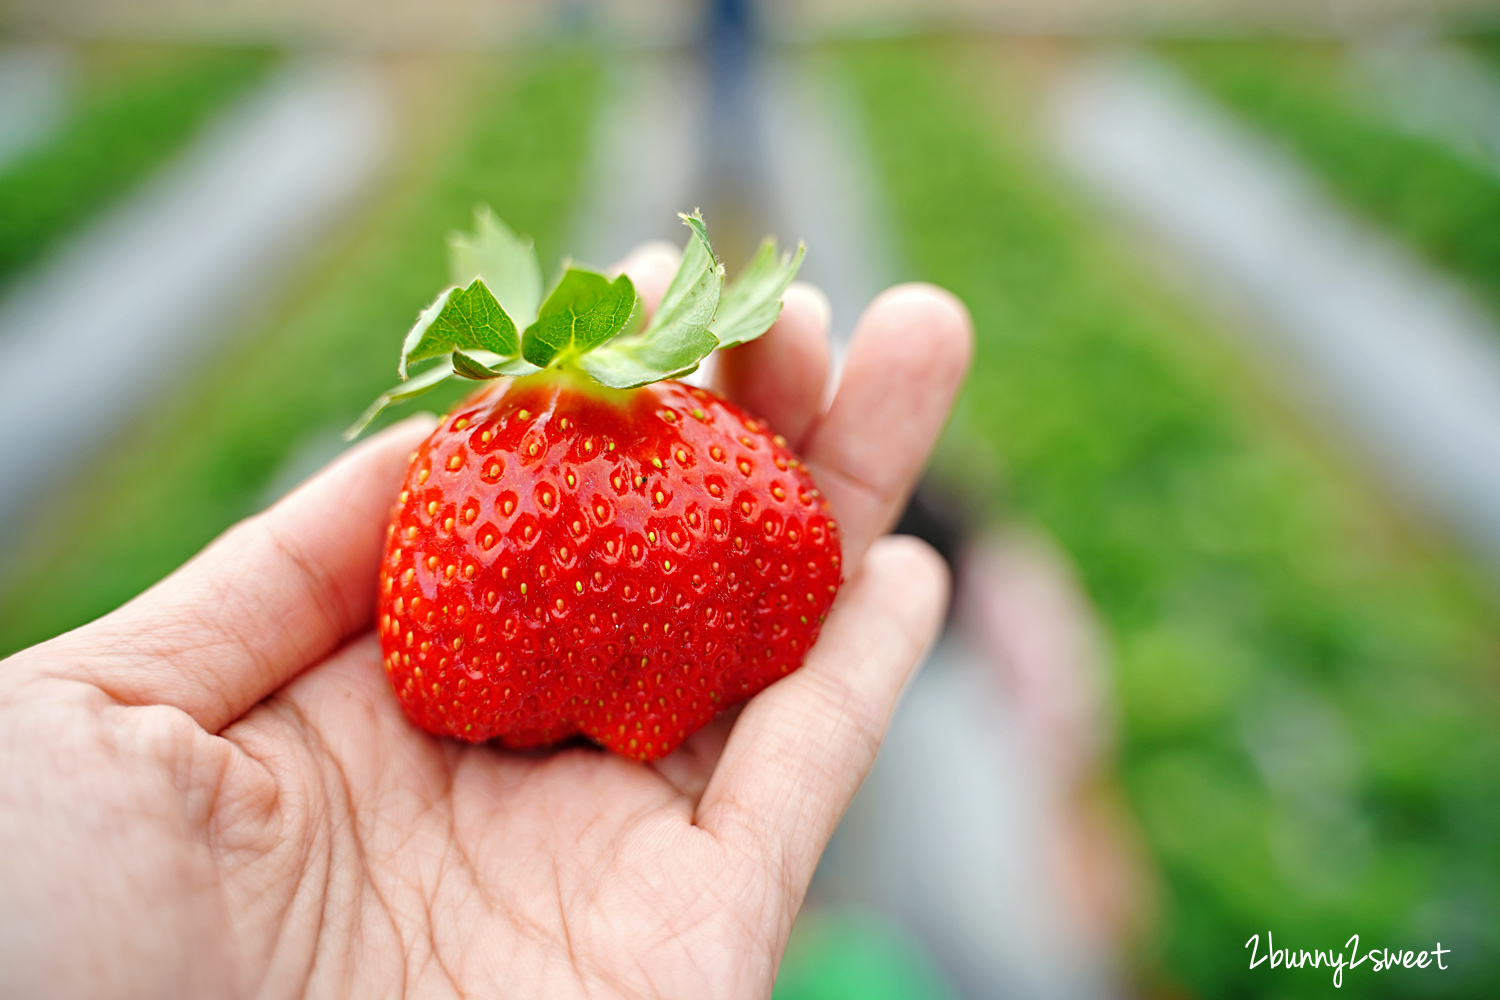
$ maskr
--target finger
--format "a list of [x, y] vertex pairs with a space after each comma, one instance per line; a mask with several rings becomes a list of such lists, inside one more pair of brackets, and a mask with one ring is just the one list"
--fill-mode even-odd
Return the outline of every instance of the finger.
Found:
[[631, 251], [618, 267], [618, 271], [629, 276], [641, 300], [646, 321], [650, 319], [681, 263], [682, 251], [663, 240], [653, 240], [639, 245]]
[[703, 727], [690, 735], [677, 749], [651, 766], [695, 809], [717, 765], [742, 707], [737, 705], [721, 713]]
[[839, 523], [846, 570], [852, 574], [866, 548], [895, 522], [947, 417], [966, 370], [972, 348], [972, 327], [967, 311], [955, 296], [932, 285], [908, 284], [885, 291], [870, 304], [857, 325], [834, 400], [826, 414], [813, 426], [802, 453]]
[[377, 570], [391, 507], [413, 450], [436, 424], [432, 416], [418, 415], [394, 426], [349, 452], [265, 512], [240, 522], [179, 570], [116, 612], [23, 654], [45, 672], [90, 681], [124, 704], [168, 704], [185, 710], [207, 730], [216, 733], [313, 662], [317, 662], [370, 623], [375, 599]]
[[773, 326], [757, 339], [721, 353], [715, 378], [717, 390], [756, 415], [763, 417], [798, 450], [818, 413], [828, 375], [830, 351], [827, 337], [830, 313], [827, 298], [813, 285], [797, 282], [784, 295], [782, 312]]
[[870, 549], [860, 573], [846, 586], [804, 667], [761, 692], [745, 706], [701, 801], [695, 823], [763, 859], [791, 888], [805, 888], [829, 837], [872, 764], [898, 697], [940, 622], [948, 587], [945, 565], [927, 544], [907, 536], [884, 538]]

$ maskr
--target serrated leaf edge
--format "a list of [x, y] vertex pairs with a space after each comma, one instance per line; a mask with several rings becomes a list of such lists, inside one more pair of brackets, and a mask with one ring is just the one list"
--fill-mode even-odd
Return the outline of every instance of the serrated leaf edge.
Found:
[[799, 242], [795, 251], [788, 251], [778, 256], [776, 239], [767, 236], [763, 241], [749, 264], [724, 291], [720, 299], [719, 310], [710, 326], [722, 349], [737, 346], [757, 338], [773, 325], [781, 310], [783, 296], [799, 270], [806, 251], [805, 243]]
[[[778, 255], [775, 238], [765, 238], [751, 261], [727, 288], [724, 283], [724, 268], [713, 252], [700, 211], [678, 214], [692, 232], [684, 258], [650, 324], [621, 343], [620, 334], [631, 329], [640, 313], [640, 299], [630, 282], [631, 308], [610, 333], [584, 348], [553, 351], [545, 368], [562, 362], [579, 367], [601, 384], [627, 390], [692, 373], [713, 350], [745, 343], [763, 334], [778, 318], [785, 293], [805, 257], [806, 245], [799, 241], [796, 250]], [[613, 278], [565, 259], [558, 281], [538, 300], [537, 315], [523, 330], [478, 274], [468, 286], [450, 285], [425, 309], [404, 338], [397, 370], [403, 383], [381, 394], [345, 433], [346, 441], [358, 436], [388, 405], [423, 394], [453, 376], [479, 380], [530, 374], [543, 369], [526, 359], [527, 337], [540, 322], [540, 313], [570, 269], [603, 277], [612, 286], [629, 279], [623, 274]], [[444, 360], [414, 376], [408, 375], [408, 363], [444, 355], [434, 354], [411, 357], [427, 330], [442, 314], [457, 290], [474, 291], [476, 284], [510, 323], [518, 345], [515, 355], [461, 348], [456, 342]], [[689, 347], [682, 364], [669, 371], [640, 363], [635, 357], [680, 318], [676, 314], [682, 302], [670, 301], [675, 294], [688, 303], [690, 290], [707, 278], [714, 279], [713, 306], [706, 319], [689, 321], [687, 329], [703, 334], [703, 343]], [[639, 379], [600, 378], [602, 366], [586, 362], [605, 347], [640, 365]], [[476, 241], [487, 224], [494, 224], [519, 245], [523, 241], [484, 205], [476, 210]], [[695, 238], [711, 265], [685, 289], [689, 265], [698, 266], [690, 252]], [[468, 234], [456, 231], [448, 236], [451, 250], [458, 240], [469, 240]], [[524, 247], [535, 256], [528, 239]]]

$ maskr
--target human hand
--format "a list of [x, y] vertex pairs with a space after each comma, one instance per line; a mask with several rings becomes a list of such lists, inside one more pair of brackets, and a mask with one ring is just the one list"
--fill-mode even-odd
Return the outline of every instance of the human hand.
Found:
[[[818, 857], [872, 761], [899, 692], [939, 622], [947, 583], [935, 554], [914, 539], [883, 538], [921, 469], [962, 377], [971, 344], [967, 315], [949, 295], [921, 285], [889, 290], [861, 318], [834, 402], [820, 408], [828, 367], [826, 304], [815, 291], [795, 285], [773, 330], [721, 359], [718, 388], [770, 421], [806, 459], [841, 525], [847, 581], [804, 667], [713, 722], [656, 765], [640, 765], [589, 747], [526, 755], [434, 738], [408, 723], [385, 679], [371, 620], [384, 524], [410, 452], [434, 424], [414, 417], [354, 449], [269, 510], [234, 527], [173, 575], [109, 616], [4, 661], [0, 674], [0, 994], [9, 997], [388, 995], [766, 997]], [[648, 247], [625, 264], [647, 301], [658, 299], [676, 264], [669, 253]]]

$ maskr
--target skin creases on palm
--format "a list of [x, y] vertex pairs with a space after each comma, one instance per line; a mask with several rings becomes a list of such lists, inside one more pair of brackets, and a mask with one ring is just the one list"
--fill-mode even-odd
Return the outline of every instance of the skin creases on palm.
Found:
[[[413, 418], [358, 446], [269, 510], [236, 526], [166, 580], [111, 615], [10, 658], [0, 676], [0, 886], [10, 915], [0, 936], [0, 996], [419, 995], [765, 997], [818, 856], [872, 760], [895, 700], [940, 619], [947, 581], [935, 554], [914, 539], [882, 538], [923, 465], [968, 363], [968, 318], [953, 298], [927, 286], [902, 286], [879, 297], [862, 318], [831, 405], [819, 407], [827, 371], [826, 308], [816, 291], [794, 285], [771, 332], [723, 357], [718, 390], [768, 419], [808, 461], [843, 530], [846, 583], [805, 666], [711, 723], [653, 766], [583, 747], [524, 754], [433, 738], [409, 725], [386, 682], [371, 627], [372, 591], [390, 498], [431, 419]], [[654, 251], [625, 264], [647, 301], [659, 295], [676, 262]]]

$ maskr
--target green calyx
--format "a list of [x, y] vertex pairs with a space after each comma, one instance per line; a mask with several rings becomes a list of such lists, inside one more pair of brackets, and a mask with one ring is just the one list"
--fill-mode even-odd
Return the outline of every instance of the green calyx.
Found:
[[[744, 272], [725, 289], [723, 268], [715, 258], [700, 214], [680, 215], [691, 231], [679, 268], [650, 322], [642, 325], [640, 300], [628, 276], [614, 278], [570, 263], [544, 298], [539, 265], [531, 242], [516, 235], [485, 206], [476, 210], [475, 233], [455, 233], [449, 238], [451, 275], [454, 282], [421, 314], [405, 338], [397, 368], [401, 383], [379, 396], [344, 435], [352, 440], [387, 406], [420, 395], [452, 377], [481, 380], [528, 375], [550, 369], [580, 373], [610, 389], [630, 389], [691, 373], [715, 348], [739, 345], [764, 333], [779, 315], [782, 297], [799, 268], [806, 248], [779, 254], [775, 241], [767, 237]], [[436, 359], [435, 363], [414, 375], [407, 370], [412, 364]]]

